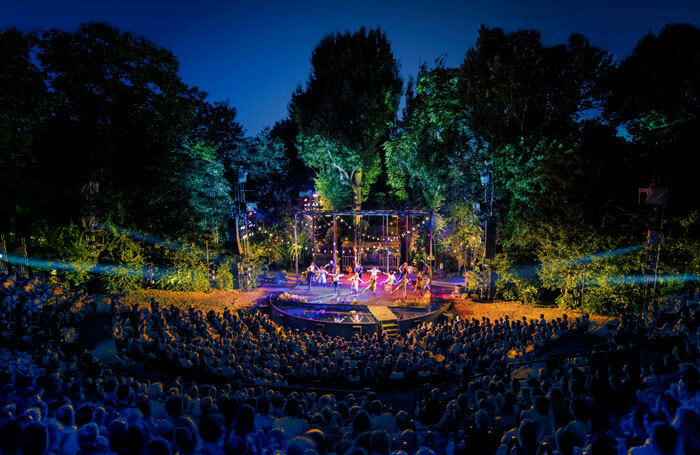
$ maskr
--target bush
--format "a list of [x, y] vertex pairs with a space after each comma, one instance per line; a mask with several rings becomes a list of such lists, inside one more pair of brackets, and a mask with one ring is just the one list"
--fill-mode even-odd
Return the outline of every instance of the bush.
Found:
[[102, 288], [108, 293], [124, 293], [143, 288], [143, 278], [141, 272], [135, 272], [134, 269], [123, 266], [117, 265], [115, 266], [107, 266], [101, 274], [99, 278]]
[[233, 268], [236, 262], [234, 258], [230, 256], [227, 256], [218, 264], [215, 281], [216, 285], [218, 289], [226, 290], [230, 290], [234, 288], [234, 283]]
[[93, 250], [88, 243], [82, 229], [75, 226], [56, 228], [44, 228], [36, 241], [36, 245], [41, 253], [50, 259], [47, 265], [47, 269], [56, 269], [63, 282], [67, 282], [72, 286], [84, 286], [93, 279], [90, 273], [93, 268]]
[[99, 270], [100, 274], [99, 279], [102, 288], [108, 293], [123, 293], [142, 288], [144, 281], [144, 270], [145, 260], [143, 256], [145, 251], [143, 245], [137, 241], [113, 230], [105, 230], [104, 248], [99, 258], [99, 262], [114, 265], [106, 265]]
[[167, 246], [158, 245], [154, 246], [151, 252], [155, 258], [154, 263], [162, 264], [155, 278], [155, 286], [161, 289], [180, 291], [201, 291], [209, 289], [209, 279], [204, 258], [204, 252], [192, 244], [171, 244]]

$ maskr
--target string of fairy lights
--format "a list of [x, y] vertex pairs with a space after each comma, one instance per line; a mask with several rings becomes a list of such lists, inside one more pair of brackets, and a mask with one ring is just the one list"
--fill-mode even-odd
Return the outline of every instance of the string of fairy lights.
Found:
[[[242, 238], [268, 235], [275, 243], [279, 242], [280, 245], [294, 245], [293, 239], [280, 238], [279, 232], [267, 229], [264, 225], [253, 222], [248, 224], [248, 234], [244, 234]], [[383, 250], [383, 247], [373, 245], [364, 247], [365, 240], [376, 242], [384, 242], [388, 239], [386, 237], [367, 234], [368, 225], [364, 225], [360, 230], [360, 245], [357, 250], [361, 252], [378, 251]], [[417, 223], [407, 231], [396, 235], [392, 235], [388, 237], [389, 242], [396, 242], [405, 238], [407, 234], [410, 235], [420, 231], [428, 222], [427, 218]], [[328, 216], [319, 216], [314, 219], [314, 231], [312, 235], [315, 235], [317, 229], [328, 229], [332, 228], [332, 222], [325, 219]], [[325, 247], [321, 243], [316, 249], [315, 253], [328, 254], [332, 252], [332, 249]], [[351, 223], [340, 217], [336, 219], [345, 227], [350, 229], [353, 227]], [[299, 247], [300, 251], [309, 251], [313, 249], [309, 245], [303, 247]], [[324, 224], [322, 226], [315, 223], [320, 221]], [[349, 237], [345, 237], [345, 241], [349, 241]], [[240, 229], [243, 230], [245, 227], [241, 225]], [[341, 249], [346, 248], [341, 246]]]

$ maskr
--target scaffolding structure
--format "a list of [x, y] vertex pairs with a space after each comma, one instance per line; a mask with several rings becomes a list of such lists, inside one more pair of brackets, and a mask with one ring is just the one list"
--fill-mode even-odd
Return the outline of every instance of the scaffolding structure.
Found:
[[[429, 223], [429, 253], [428, 260], [431, 271], [434, 265], [433, 244], [434, 213], [432, 210], [428, 211], [418, 210], [379, 210], [337, 211], [309, 210], [294, 213], [294, 244], [296, 279], [297, 286], [299, 283], [299, 261], [298, 228], [297, 224], [299, 215], [311, 217], [312, 227], [312, 231], [315, 231], [315, 221], [316, 217], [332, 217], [333, 221], [333, 245], [332, 252], [333, 262], [338, 267], [338, 239], [337, 235], [338, 231], [338, 217], [343, 216], [352, 216], [354, 221], [365, 217], [377, 216], [382, 217], [384, 240], [386, 247], [385, 265], [388, 271], [391, 263], [389, 248], [389, 217], [397, 216], [405, 218], [406, 232], [410, 232], [410, 220], [414, 217], [428, 217]], [[358, 221], [353, 223], [354, 235], [354, 246], [353, 250], [354, 258], [354, 262], [358, 263], [357, 232]], [[312, 236], [312, 254], [315, 247], [315, 232]]]
[[255, 267], [250, 258], [248, 216], [247, 218], [248, 204], [246, 201], [244, 186], [247, 180], [247, 174], [244, 170], [239, 170], [237, 182], [233, 185], [234, 193], [234, 204], [231, 215], [234, 220], [234, 224], [237, 248], [241, 258], [237, 266], [237, 273], [239, 288], [242, 290], [250, 290], [257, 287], [255, 272]]

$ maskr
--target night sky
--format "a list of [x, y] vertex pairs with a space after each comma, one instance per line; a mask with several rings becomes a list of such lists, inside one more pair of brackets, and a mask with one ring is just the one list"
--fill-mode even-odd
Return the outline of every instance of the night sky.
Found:
[[296, 86], [308, 79], [311, 50], [326, 33], [380, 25], [386, 31], [402, 69], [404, 80], [411, 74], [415, 75], [420, 62], [432, 62], [443, 54], [449, 66], [460, 64], [467, 49], [474, 44], [480, 24], [512, 31], [525, 28], [540, 29], [545, 44], [562, 43], [574, 32], [583, 33], [595, 45], [611, 51], [620, 59], [631, 52], [636, 42], [648, 31], [657, 32], [666, 23], [689, 23], [700, 26], [700, 3], [696, 0], [641, 0], [533, 1], [519, 0], [405, 1], [359, 0], [342, 2], [326, 1], [214, 1], [78, 0], [74, 1], [0, 0], [0, 27], [16, 26], [22, 30], [57, 28], [72, 31], [82, 22], [103, 21], [145, 37], [169, 49], [180, 59], [182, 80], [209, 92], [211, 101], [227, 99], [238, 109], [239, 120], [250, 135], [286, 116], [287, 105]]

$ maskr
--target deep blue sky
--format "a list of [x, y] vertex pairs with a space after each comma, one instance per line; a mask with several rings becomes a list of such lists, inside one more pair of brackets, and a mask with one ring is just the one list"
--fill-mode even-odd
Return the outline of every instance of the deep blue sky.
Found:
[[638, 40], [648, 31], [658, 32], [664, 24], [681, 22], [700, 25], [700, 1], [694, 0], [537, 0], [388, 1], [378, 0], [333, 1], [269, 0], [250, 1], [172, 0], [168, 1], [130, 0], [103, 1], [99, 0], [0, 0], [0, 27], [16, 26], [23, 30], [58, 28], [72, 31], [83, 21], [104, 21], [147, 38], [171, 50], [180, 59], [182, 80], [209, 92], [211, 100], [229, 99], [238, 110], [239, 119], [249, 135], [285, 117], [292, 90], [308, 78], [311, 50], [326, 33], [379, 25], [387, 32], [396, 56], [401, 62], [404, 79], [416, 72], [420, 62], [430, 62], [445, 53], [448, 65], [459, 65], [467, 49], [474, 44], [480, 24], [512, 31], [525, 28], [541, 30], [545, 44], [563, 43], [572, 32], [584, 33], [593, 44], [611, 50], [619, 59], [629, 54]]

